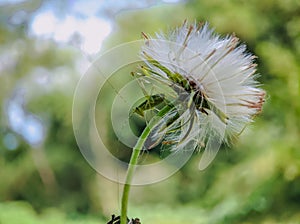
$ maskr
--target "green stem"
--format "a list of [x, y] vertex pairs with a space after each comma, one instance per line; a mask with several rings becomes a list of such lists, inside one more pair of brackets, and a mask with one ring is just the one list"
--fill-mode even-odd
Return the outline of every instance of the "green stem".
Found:
[[157, 116], [153, 117], [147, 126], [146, 126], [138, 140], [133, 150], [130, 160], [126, 176], [125, 184], [123, 189], [123, 193], [121, 201], [121, 214], [120, 223], [123, 224], [127, 224], [127, 218], [128, 202], [130, 189], [133, 176], [138, 160], [139, 155], [141, 151], [143, 148], [145, 142], [153, 129], [164, 115], [172, 108], [172, 106], [168, 104], [163, 109], [158, 112]]

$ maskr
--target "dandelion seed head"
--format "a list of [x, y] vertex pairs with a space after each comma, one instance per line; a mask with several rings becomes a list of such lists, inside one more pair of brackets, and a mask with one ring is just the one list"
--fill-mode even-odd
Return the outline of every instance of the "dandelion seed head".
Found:
[[[195, 113], [196, 121], [194, 126], [199, 126], [192, 132], [201, 137], [208, 129], [210, 133], [217, 135], [225, 130], [225, 136], [224, 141], [228, 142], [236, 135], [240, 134], [248, 123], [251, 123], [255, 115], [261, 112], [264, 101], [265, 93], [259, 86], [257, 80], [256, 65], [254, 61], [256, 57], [247, 51], [246, 45], [240, 42], [238, 38], [233, 34], [222, 37], [209, 27], [208, 23], [195, 24], [189, 24], [185, 21], [183, 25], [166, 33], [161, 32], [156, 34], [155, 39], [143, 33], [146, 42], [142, 49], [141, 56], [149, 68], [159, 74], [166, 79], [170, 79], [166, 73], [156, 66], [150, 58], [156, 61], [173, 73], [177, 73], [186, 79], [190, 86], [200, 91], [211, 104], [226, 116], [226, 122], [221, 121], [213, 109], [200, 112]], [[194, 136], [191, 138], [198, 138]]]

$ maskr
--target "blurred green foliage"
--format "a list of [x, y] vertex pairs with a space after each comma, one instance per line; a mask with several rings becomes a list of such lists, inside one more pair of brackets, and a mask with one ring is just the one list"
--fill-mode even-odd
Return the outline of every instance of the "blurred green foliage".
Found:
[[[209, 22], [219, 34], [235, 33], [247, 45], [249, 50], [258, 56], [258, 71], [261, 75], [259, 79], [267, 93], [267, 98], [263, 112], [241, 137], [238, 143], [230, 148], [224, 146], [211, 166], [203, 172], [196, 170], [200, 155], [196, 155], [176, 174], [164, 182], [148, 186], [134, 187], [132, 192], [129, 215], [141, 217], [142, 223], [245, 223], [300, 223], [300, 217], [300, 86], [300, 0], [250, 0], [218, 0], [202, 1], [192, 0], [172, 5], [158, 5], [150, 8], [120, 13], [116, 19], [116, 26], [114, 31], [105, 42], [104, 49], [108, 49], [120, 43], [140, 39], [140, 31], [153, 35], [160, 30], [166, 30], [182, 23], [184, 19]], [[0, 8], [0, 52], [2, 60], [0, 78], [1, 121], [0, 158], [0, 223], [104, 223], [112, 213], [119, 213], [119, 193], [122, 186], [111, 182], [98, 175], [83, 158], [76, 144], [72, 128], [72, 99], [74, 90], [80, 75], [75, 63], [82, 59], [80, 52], [69, 46], [61, 46], [49, 40], [35, 38], [27, 34], [28, 22], [34, 12], [28, 5], [12, 5]], [[6, 111], [7, 102], [13, 95], [16, 90], [25, 86], [30, 88], [24, 105], [28, 111], [42, 119], [46, 127], [46, 138], [42, 146], [38, 149], [31, 146], [20, 136], [9, 128]], [[40, 76], [33, 75], [37, 68], [42, 68], [54, 79], [67, 81], [42, 87], [34, 81]], [[110, 103], [106, 102], [97, 110], [101, 129], [111, 125], [106, 120]], [[28, 20], [16, 25], [9, 24], [10, 15], [21, 10], [27, 10]], [[106, 143], [122, 148], [112, 131], [106, 134]], [[9, 149], [8, 136], [12, 136], [17, 143], [15, 149]], [[10, 60], [14, 62], [11, 66], [3, 66], [9, 64]], [[110, 96], [108, 85], [106, 94]]]

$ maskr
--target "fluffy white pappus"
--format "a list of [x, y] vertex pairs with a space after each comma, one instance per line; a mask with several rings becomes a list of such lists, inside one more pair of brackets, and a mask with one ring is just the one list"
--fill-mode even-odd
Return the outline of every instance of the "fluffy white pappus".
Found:
[[[222, 37], [209, 28], [208, 23], [196, 24], [189, 24], [185, 21], [183, 25], [166, 33], [157, 33], [155, 39], [143, 33], [145, 40], [145, 44], [142, 48], [141, 56], [142, 58], [153, 75], [160, 79], [168, 80], [170, 83], [174, 82], [167, 73], [180, 74], [187, 82], [192, 87], [192, 91], [199, 91], [211, 107], [203, 112], [197, 112], [197, 117], [211, 117], [204, 120], [211, 120], [212, 122], [197, 122], [193, 125], [199, 125], [202, 129], [208, 126], [216, 135], [224, 130], [223, 141], [228, 142], [233, 139], [243, 131], [246, 125], [250, 123], [257, 114], [261, 112], [265, 96], [265, 91], [259, 88], [259, 84], [256, 80], [257, 76], [256, 71], [255, 56], [248, 52], [245, 44], [240, 43], [238, 38], [234, 35], [229, 35]], [[222, 116], [226, 116], [226, 121], [217, 121]], [[162, 65], [157, 67], [157, 62]], [[181, 85], [181, 83], [173, 83], [177, 85]], [[206, 131], [198, 131], [201, 133]], [[168, 72], [166, 70], [161, 68], [166, 68]]]

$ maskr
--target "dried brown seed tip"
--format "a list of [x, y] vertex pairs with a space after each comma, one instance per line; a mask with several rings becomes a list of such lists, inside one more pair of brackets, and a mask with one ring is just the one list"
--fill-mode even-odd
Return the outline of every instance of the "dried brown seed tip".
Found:
[[142, 37], [147, 40], [149, 40], [148, 36], [143, 32], [141, 32]]
[[199, 21], [197, 25], [197, 31], [199, 31], [202, 27], [204, 24], [204, 22], [203, 21]]

